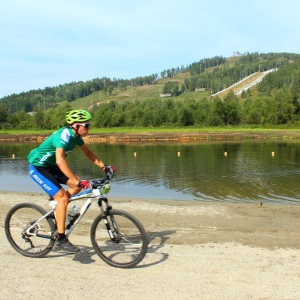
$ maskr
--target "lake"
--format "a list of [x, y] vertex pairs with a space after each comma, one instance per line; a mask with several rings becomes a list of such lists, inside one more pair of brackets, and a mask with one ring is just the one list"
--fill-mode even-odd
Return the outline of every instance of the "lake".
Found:
[[[181, 200], [209, 201], [220, 202], [243, 202], [291, 204], [300, 204], [300, 143], [295, 141], [253, 141], [249, 142], [219, 142], [183, 143], [121, 144], [90, 144], [89, 147], [107, 164], [114, 164], [117, 168], [117, 173], [113, 181], [111, 196], [118, 197], [152, 199]], [[44, 192], [29, 178], [27, 171], [28, 164], [26, 158], [30, 150], [39, 145], [34, 143], [2, 143], [0, 147], [0, 179], [2, 191]], [[91, 163], [77, 147], [67, 158], [74, 171], [83, 179], [90, 179], [103, 177], [103, 172]]]

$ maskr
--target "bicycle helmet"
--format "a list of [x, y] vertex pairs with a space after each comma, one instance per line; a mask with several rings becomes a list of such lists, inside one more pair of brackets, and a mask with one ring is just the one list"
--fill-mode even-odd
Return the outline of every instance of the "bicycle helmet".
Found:
[[91, 116], [89, 112], [84, 110], [73, 110], [66, 113], [66, 121], [68, 124], [72, 124], [75, 122], [83, 122], [91, 120], [92, 117]]

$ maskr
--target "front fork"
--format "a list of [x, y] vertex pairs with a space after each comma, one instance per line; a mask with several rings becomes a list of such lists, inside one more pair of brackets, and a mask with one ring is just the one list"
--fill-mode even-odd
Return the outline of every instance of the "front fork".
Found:
[[[104, 223], [109, 234], [111, 240], [115, 242], [117, 241], [117, 237], [114, 234], [114, 232], [118, 232], [117, 224], [116, 223], [113, 215], [110, 215], [110, 211], [112, 210], [112, 206], [108, 203], [108, 199], [104, 197], [100, 197], [98, 200], [98, 205], [100, 208], [102, 215], [103, 213], [104, 219]], [[108, 218], [110, 218], [112, 226], [113, 226], [114, 231], [113, 233], [109, 220], [108, 222]], [[103, 204], [104, 201], [107, 209], [104, 209]]]

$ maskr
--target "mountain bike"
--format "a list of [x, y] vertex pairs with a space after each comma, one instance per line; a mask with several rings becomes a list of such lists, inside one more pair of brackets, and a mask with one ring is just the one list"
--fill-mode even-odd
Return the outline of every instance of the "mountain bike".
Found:
[[[92, 246], [99, 257], [104, 261], [111, 266], [121, 268], [130, 268], [135, 266], [142, 261], [146, 254], [148, 249], [148, 238], [145, 229], [138, 219], [129, 213], [121, 210], [113, 209], [106, 196], [110, 192], [112, 175], [108, 174], [102, 179], [94, 179], [89, 181], [91, 189], [82, 191], [79, 193], [70, 197], [69, 202], [86, 199], [80, 210], [75, 207], [72, 209], [73, 213], [68, 215], [69, 220], [66, 226], [66, 236], [69, 236], [84, 215], [96, 199], [101, 212], [94, 220], [90, 229], [90, 235]], [[51, 208], [48, 212], [40, 206], [33, 203], [20, 203], [11, 208], [7, 214], [5, 221], [5, 231], [8, 241], [15, 250], [24, 256], [36, 258], [45, 256], [53, 249], [57, 240], [57, 231], [55, 217], [55, 210], [57, 202], [54, 200], [49, 201]]]

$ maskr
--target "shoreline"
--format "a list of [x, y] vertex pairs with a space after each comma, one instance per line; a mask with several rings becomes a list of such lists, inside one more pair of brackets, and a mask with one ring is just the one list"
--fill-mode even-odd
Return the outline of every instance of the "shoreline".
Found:
[[[216, 141], [249, 141], [272, 140], [296, 140], [300, 139], [300, 129], [299, 132], [286, 130], [282, 131], [277, 131], [275, 130], [262, 132], [248, 131], [242, 131], [238, 132], [229, 130], [228, 132], [203, 132], [193, 133], [195, 132], [187, 133], [155, 133], [147, 132], [139, 134], [122, 134], [124, 133], [109, 134], [105, 133], [101, 134], [90, 134], [84, 138], [87, 143], [132, 143], [139, 142], [137, 143], [154, 142], [187, 142]], [[0, 134], [0, 142], [41, 142], [47, 138], [50, 134]]]
[[4, 220], [8, 210], [19, 202], [34, 202], [47, 209], [47, 199], [45, 194], [22, 193], [0, 191], [1, 206], [0, 211], [0, 238], [2, 242], [0, 249], [0, 263], [5, 266], [0, 275], [1, 284], [0, 295], [2, 300], [31, 298], [40, 299], [48, 298], [78, 299], [82, 300], [99, 297], [99, 291], [103, 290], [114, 298], [128, 299], [211, 299], [220, 300], [239, 299], [243, 300], [254, 299], [300, 299], [299, 275], [300, 255], [300, 237], [299, 222], [300, 206], [258, 205], [249, 204], [203, 203], [156, 200], [152, 201], [110, 198], [112, 207], [130, 212], [139, 219], [144, 226], [149, 238], [149, 248], [146, 257], [135, 269], [116, 269], [104, 263], [96, 254], [90, 243], [89, 230], [92, 222], [99, 210], [95, 202], [69, 238], [82, 250], [77, 255], [68, 255], [56, 248], [44, 258], [37, 259], [27, 258], [14, 251], [7, 241], [4, 230]]

